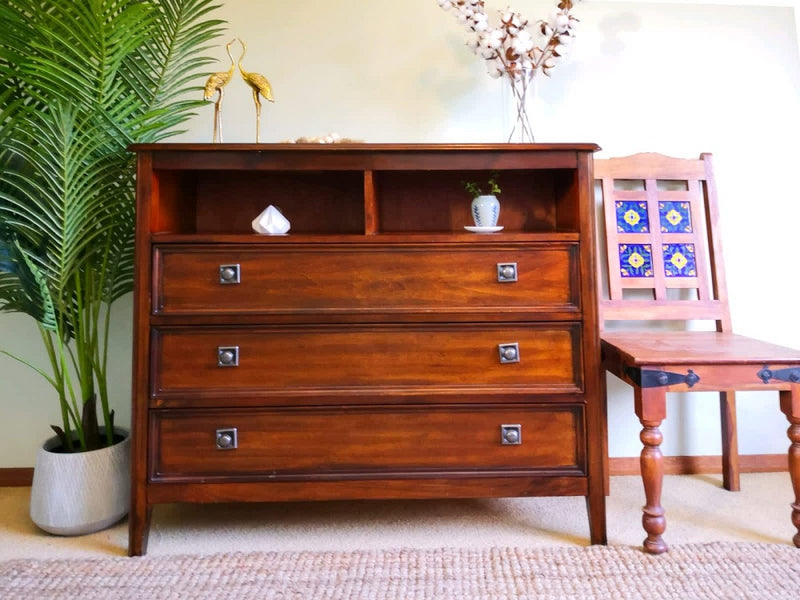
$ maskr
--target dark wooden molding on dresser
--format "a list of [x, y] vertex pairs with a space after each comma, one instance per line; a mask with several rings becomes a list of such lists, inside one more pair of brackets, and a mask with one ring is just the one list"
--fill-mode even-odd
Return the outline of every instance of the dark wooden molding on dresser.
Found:
[[[720, 456], [706, 455], [702, 456], [664, 456], [665, 474], [671, 475], [711, 474], [720, 472]], [[786, 454], [759, 454], [757, 455], [740, 455], [740, 468], [742, 473], [775, 472], [784, 472], [788, 471]], [[31, 485], [33, 474], [33, 468], [0, 468], [0, 487], [22, 487]], [[640, 457], [610, 457], [609, 462], [610, 476], [640, 475]]]

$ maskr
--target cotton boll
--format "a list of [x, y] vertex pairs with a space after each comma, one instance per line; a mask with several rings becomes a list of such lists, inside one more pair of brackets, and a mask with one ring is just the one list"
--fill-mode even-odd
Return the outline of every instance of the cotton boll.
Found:
[[490, 76], [495, 79], [499, 78], [506, 72], [506, 68], [503, 62], [499, 58], [495, 58], [495, 59], [487, 63], [487, 71]]
[[487, 38], [487, 46], [493, 49], [498, 49], [502, 46], [503, 42], [504, 34], [502, 30], [492, 30]]
[[578, 19], [570, 15], [569, 18], [569, 22], [568, 31], [571, 32], [575, 30], [579, 26], [580, 22]]
[[570, 20], [569, 15], [561, 11], [559, 11], [552, 16], [549, 23], [552, 29], [559, 33], [563, 33], [569, 28], [570, 24]]
[[[487, 61], [487, 72], [492, 78], [507, 77], [519, 82], [521, 76], [525, 83], [538, 69], [548, 76], [560, 58], [568, 52], [568, 46], [572, 41], [572, 29], [579, 21], [570, 14], [573, 2], [558, 2], [559, 8], [554, 10], [546, 20], [531, 21], [509, 7], [498, 11], [501, 23], [498, 27], [492, 27], [486, 14], [483, 0], [436, 0], [440, 7], [445, 10], [452, 8], [458, 21], [470, 32], [466, 45], [479, 57]], [[538, 47], [528, 28], [528, 24], [534, 24], [536, 37], [544, 36]]]
[[512, 41], [511, 48], [519, 55], [525, 54], [533, 48], [533, 41], [529, 33], [525, 30], [519, 32], [517, 36]]

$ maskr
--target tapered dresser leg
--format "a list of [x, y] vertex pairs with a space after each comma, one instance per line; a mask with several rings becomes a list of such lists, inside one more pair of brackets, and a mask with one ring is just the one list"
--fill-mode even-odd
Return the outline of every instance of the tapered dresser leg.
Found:
[[129, 537], [128, 556], [141, 556], [145, 554], [147, 550], [148, 537], [152, 513], [152, 507], [148, 506], [142, 510], [133, 510], [129, 516]]
[[586, 500], [587, 512], [589, 516], [590, 538], [591, 544], [596, 544], [607, 545], [606, 513], [605, 504], [605, 493], [595, 494], [590, 493], [585, 499]]
[[646, 500], [646, 504], [643, 508], [642, 524], [647, 534], [642, 546], [647, 553], [658, 554], [666, 552], [668, 548], [662, 537], [666, 527], [665, 511], [661, 505], [661, 498], [664, 472], [663, 457], [660, 447], [663, 437], [659, 427], [666, 415], [665, 392], [663, 388], [644, 388], [634, 387], [637, 414], [643, 427], [640, 436], [643, 448], [640, 458], [640, 464]]
[[791, 443], [788, 453], [788, 466], [794, 493], [794, 501], [791, 506], [792, 510], [792, 522], [797, 531], [793, 538], [794, 545], [800, 549], [800, 384], [792, 384], [790, 390], [780, 392], [781, 409], [791, 424], [787, 432]]

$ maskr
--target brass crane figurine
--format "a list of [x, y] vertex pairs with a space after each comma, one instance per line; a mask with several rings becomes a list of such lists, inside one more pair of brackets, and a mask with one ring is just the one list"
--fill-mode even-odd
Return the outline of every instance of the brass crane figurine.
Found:
[[256, 144], [260, 139], [260, 129], [261, 103], [259, 95], [263, 96], [268, 102], [274, 102], [271, 85], [266, 77], [258, 73], [246, 72], [242, 66], [242, 61], [246, 53], [247, 49], [245, 42], [239, 39], [243, 49], [242, 53], [238, 61], [238, 67], [242, 77], [247, 84], [252, 88], [253, 96], [256, 107]]
[[235, 61], [231, 53], [231, 45], [236, 41], [236, 37], [226, 44], [226, 51], [231, 61], [230, 69], [226, 72], [217, 72], [210, 75], [205, 85], [203, 99], [207, 101], [211, 99], [217, 91], [219, 94], [215, 103], [213, 133], [213, 142], [222, 142], [222, 129], [221, 108], [224, 92], [223, 88], [228, 84], [232, 77], [235, 69]]

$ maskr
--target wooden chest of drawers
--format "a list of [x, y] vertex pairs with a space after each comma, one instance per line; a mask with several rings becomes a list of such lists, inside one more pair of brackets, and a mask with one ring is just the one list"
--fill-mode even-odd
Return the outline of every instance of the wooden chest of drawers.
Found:
[[[133, 481], [129, 553], [145, 553], [151, 509], [156, 503], [189, 502], [561, 495], [585, 495], [592, 543], [605, 543], [604, 410], [600, 407], [592, 200], [592, 145], [227, 145], [156, 144], [134, 146], [138, 159], [133, 422]], [[496, 170], [502, 187], [500, 234], [472, 234], [463, 229], [472, 223], [463, 181], [487, 179]], [[249, 222], [270, 204], [280, 207], [293, 226], [286, 236], [256, 235]]]

